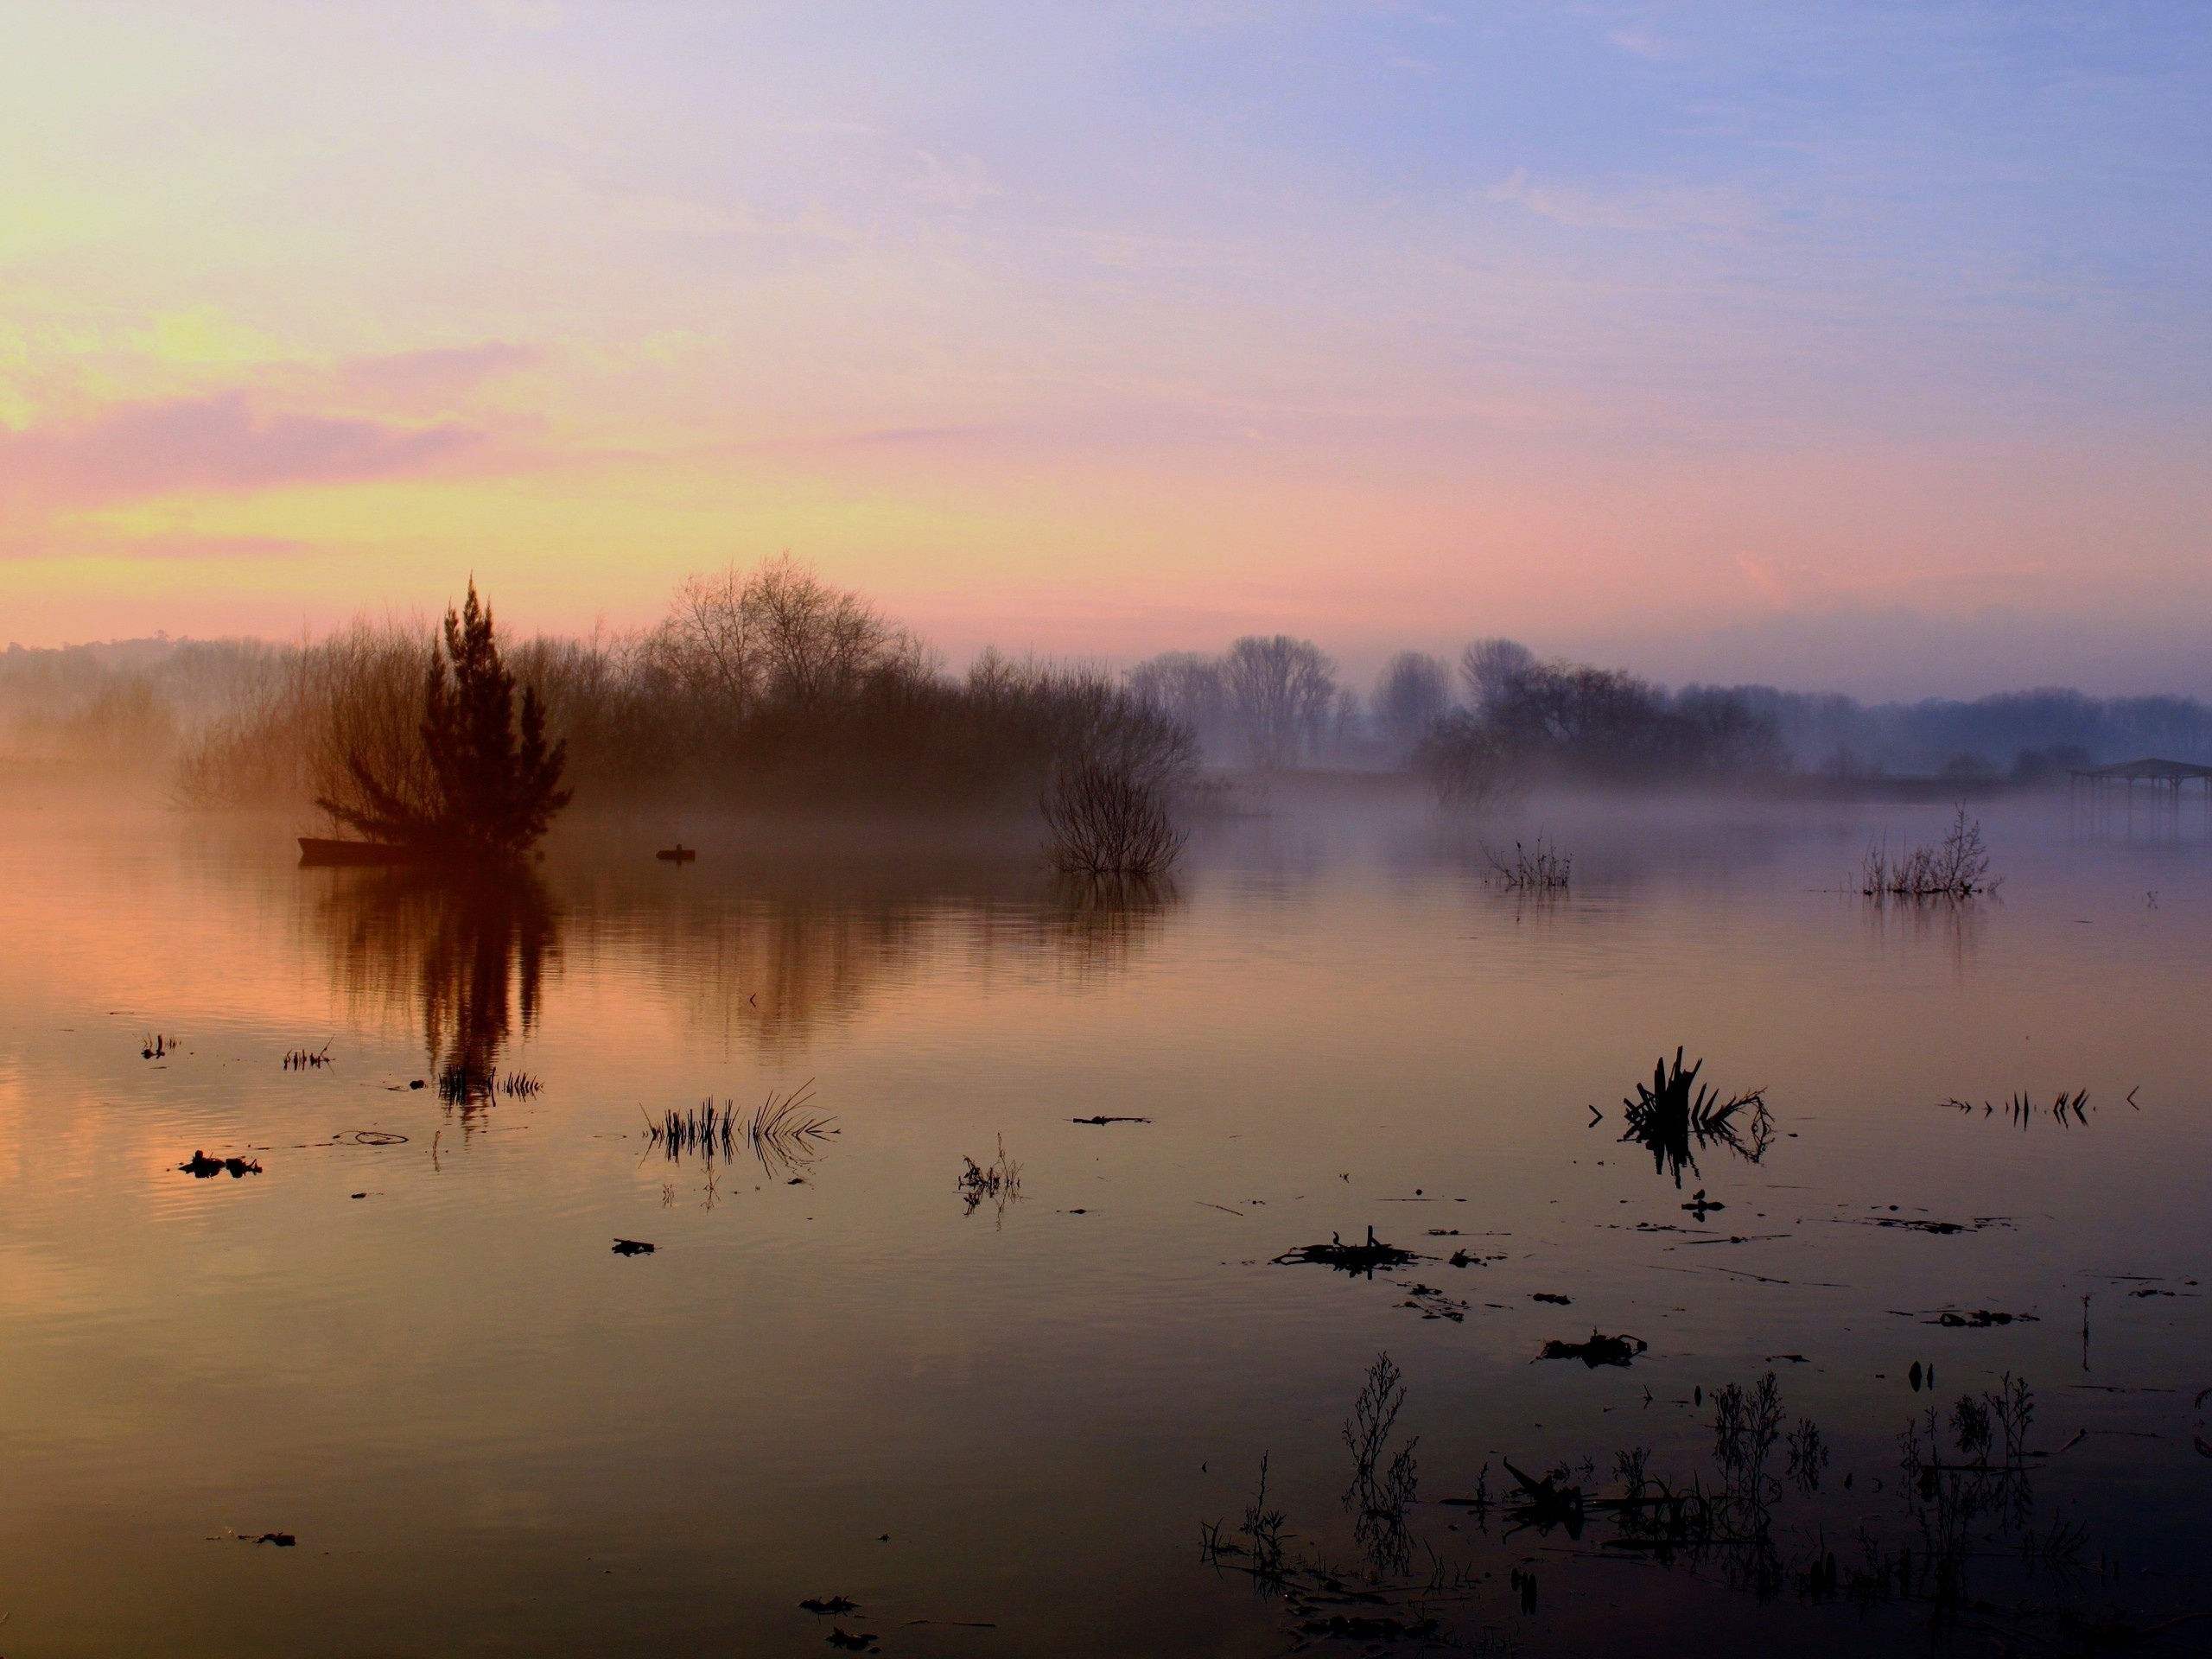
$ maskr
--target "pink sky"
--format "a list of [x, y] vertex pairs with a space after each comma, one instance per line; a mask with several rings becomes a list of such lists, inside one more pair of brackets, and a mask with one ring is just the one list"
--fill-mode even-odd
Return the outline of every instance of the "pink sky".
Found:
[[1313, 636], [1362, 676], [1389, 650], [1502, 633], [1661, 674], [1910, 694], [2068, 680], [2094, 690], [2211, 690], [2205, 316], [2205, 27], [2159, 7], [2099, 31], [2028, 30], [2003, 8], [1956, 7], [1943, 25], [1809, 8], [1787, 23], [1705, 8], [1396, 8], [613, 7], [514, 3], [472, 6], [94, 5], [14, 13], [0, 29], [0, 636], [35, 645], [148, 632], [297, 634], [361, 612], [439, 608], [473, 571], [512, 626], [566, 630], [650, 621], [684, 572], [790, 551], [877, 597], [958, 661], [982, 645], [1120, 660], [1279, 628]]

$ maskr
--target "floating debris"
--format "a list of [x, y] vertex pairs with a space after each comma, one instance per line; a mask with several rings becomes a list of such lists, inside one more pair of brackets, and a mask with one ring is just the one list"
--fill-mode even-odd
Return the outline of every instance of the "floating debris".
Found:
[[1351, 1274], [1371, 1277], [1377, 1269], [1402, 1267], [1424, 1259], [1413, 1253], [1376, 1240], [1372, 1225], [1367, 1227], [1365, 1242], [1346, 1244], [1332, 1231], [1331, 1243], [1299, 1247], [1272, 1260], [1271, 1265], [1319, 1264]]
[[1409, 1298], [1399, 1306], [1419, 1310], [1424, 1319], [1442, 1319], [1462, 1323], [1470, 1305], [1463, 1300], [1457, 1300], [1434, 1287], [1416, 1283], [1404, 1287]]
[[1700, 1223], [1706, 1220], [1709, 1214], [1724, 1210], [1728, 1206], [1721, 1201], [1708, 1199], [1703, 1187], [1696, 1191], [1691, 1201], [1681, 1205], [1682, 1210], [1694, 1213]]
[[859, 1604], [842, 1595], [827, 1598], [810, 1598], [802, 1599], [798, 1604], [801, 1609], [817, 1615], [841, 1615], [858, 1611]]
[[1100, 1126], [1118, 1123], [1148, 1124], [1154, 1121], [1148, 1117], [1122, 1116], [1100, 1116], [1070, 1119], [1071, 1123], [1078, 1125]]
[[1974, 1217], [1967, 1224], [1885, 1216], [1868, 1217], [1840, 1217], [1836, 1219], [1854, 1224], [1916, 1231], [1939, 1236], [1947, 1236], [1980, 1231], [1989, 1228], [2012, 1226], [2010, 1217]]
[[255, 1545], [270, 1544], [281, 1548], [295, 1548], [296, 1544], [296, 1535], [289, 1532], [271, 1531], [264, 1533], [250, 1540], [241, 1538], [241, 1541], [250, 1541]]
[[142, 1048], [142, 1058], [150, 1060], [163, 1058], [181, 1047], [181, 1039], [175, 1037], [158, 1034], [149, 1034], [144, 1038]]
[[1533, 1301], [1564, 1306], [1572, 1305], [1572, 1299], [1564, 1295], [1545, 1293], [1532, 1293], [1530, 1298]]
[[612, 1253], [626, 1256], [632, 1256], [655, 1253], [656, 1246], [652, 1243], [617, 1237], [614, 1241], [612, 1249]]
[[1951, 1328], [1984, 1329], [2008, 1325], [2014, 1323], [2038, 1323], [2037, 1316], [2031, 1314], [2017, 1314], [1979, 1309], [1967, 1313], [1953, 1310], [1943, 1310], [1936, 1319], [1925, 1322]]
[[870, 1633], [856, 1633], [848, 1632], [841, 1627], [835, 1627], [826, 1639], [829, 1645], [842, 1650], [873, 1653], [880, 1651], [876, 1637]]
[[1605, 1336], [1593, 1330], [1587, 1342], [1571, 1343], [1554, 1338], [1545, 1343], [1539, 1357], [1546, 1360], [1566, 1359], [1580, 1360], [1590, 1370], [1602, 1365], [1627, 1368], [1635, 1357], [1648, 1351], [1649, 1343], [1630, 1335]]
[[263, 1173], [262, 1166], [257, 1160], [233, 1156], [221, 1159], [211, 1158], [196, 1148], [190, 1160], [177, 1166], [179, 1170], [202, 1179], [227, 1173], [235, 1179], [247, 1173]]

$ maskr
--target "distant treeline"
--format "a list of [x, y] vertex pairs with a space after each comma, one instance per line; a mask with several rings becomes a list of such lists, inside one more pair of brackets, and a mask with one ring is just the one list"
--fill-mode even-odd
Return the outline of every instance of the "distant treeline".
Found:
[[[2031, 781], [2077, 766], [2152, 754], [2212, 763], [2212, 707], [2185, 697], [2094, 698], [2062, 689], [1885, 705], [1759, 686], [1657, 686], [1624, 671], [1540, 658], [1511, 640], [1478, 641], [1454, 663], [1413, 651], [1394, 657], [1363, 697], [1313, 642], [1282, 635], [1243, 637], [1219, 654], [1169, 652], [1117, 675], [1103, 669], [984, 655], [958, 675], [861, 596], [836, 588], [787, 560], [683, 582], [658, 626], [626, 634], [527, 639], [506, 652], [519, 682], [537, 689], [582, 801], [674, 791], [763, 802], [849, 798], [937, 804], [1031, 801], [1056, 764], [1096, 757], [1160, 779], [1195, 766], [1427, 768], [1442, 775], [1564, 775], [1631, 782], [1794, 772]], [[0, 752], [162, 778], [199, 801], [283, 803], [313, 799], [346, 746], [404, 745], [417, 723], [430, 625], [358, 623], [308, 645], [157, 639], [0, 653]]]
[[[658, 626], [625, 636], [530, 639], [506, 651], [507, 668], [543, 702], [549, 738], [566, 745], [568, 775], [581, 801], [603, 803], [671, 791], [760, 804], [849, 800], [931, 805], [1031, 803], [1057, 765], [1094, 760], [1154, 782], [1170, 782], [1195, 766], [1198, 753], [1188, 733], [1106, 671], [984, 655], [957, 677], [943, 672], [922, 645], [859, 595], [833, 588], [788, 559], [685, 582]], [[183, 743], [178, 783], [185, 798], [208, 803], [279, 802], [326, 796], [351, 755], [385, 756], [384, 769], [403, 769], [419, 721], [429, 632], [359, 623], [320, 642], [253, 661], [229, 708]]]

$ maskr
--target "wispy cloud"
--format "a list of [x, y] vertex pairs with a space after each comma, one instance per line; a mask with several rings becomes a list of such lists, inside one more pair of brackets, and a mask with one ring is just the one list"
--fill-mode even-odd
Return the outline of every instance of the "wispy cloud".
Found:
[[1751, 193], [1734, 186], [1697, 186], [1649, 182], [1622, 188], [1601, 188], [1574, 183], [1539, 183], [1523, 168], [1518, 169], [1483, 192], [1485, 200], [1516, 206], [1541, 217], [1573, 227], [1628, 232], [1740, 232], [1755, 227], [1763, 217], [1760, 202]]
[[911, 188], [916, 198], [927, 205], [963, 210], [973, 209], [982, 199], [1004, 194], [991, 179], [982, 162], [971, 155], [946, 159], [928, 151], [915, 152], [925, 168], [923, 176]]
[[491, 379], [531, 366], [539, 360], [540, 353], [529, 346], [496, 341], [461, 347], [439, 348], [351, 359], [339, 364], [328, 381], [341, 397], [359, 397], [384, 405], [440, 411], [448, 410]]
[[1609, 31], [1605, 37], [1609, 43], [1622, 51], [1638, 57], [1658, 61], [1677, 61], [1686, 55], [1683, 48], [1643, 27], [1629, 26]]
[[289, 411], [257, 413], [242, 391], [207, 397], [114, 405], [75, 425], [0, 434], [0, 499], [55, 507], [112, 504], [183, 491], [248, 492], [289, 485], [353, 481], [422, 471], [483, 441], [479, 429], [448, 422], [422, 428]]

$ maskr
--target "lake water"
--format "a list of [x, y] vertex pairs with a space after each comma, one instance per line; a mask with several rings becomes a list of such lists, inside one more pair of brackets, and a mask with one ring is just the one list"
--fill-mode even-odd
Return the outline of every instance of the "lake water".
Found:
[[[2212, 1596], [2212, 1354], [2202, 1292], [2212, 1203], [2212, 850], [2200, 815], [2088, 830], [2059, 801], [1984, 810], [2002, 892], [1969, 905], [1875, 905], [1841, 890], [1870, 839], [1933, 836], [1938, 807], [1533, 803], [1490, 827], [1440, 819], [1410, 796], [1315, 788], [1200, 827], [1174, 892], [1111, 902], [1054, 888], [1022, 830], [750, 825], [697, 817], [569, 824], [529, 881], [455, 893], [385, 872], [296, 869], [287, 823], [195, 817], [44, 789], [0, 802], [7, 920], [0, 995], [0, 1612], [7, 1655], [818, 1654], [840, 1633], [899, 1655], [1497, 1651], [2060, 1651], [2162, 1624], [2158, 1651], [2204, 1651]], [[1694, 1168], [1623, 1141], [1624, 1099], [1680, 1046], [1722, 1097], [1762, 1090], [1771, 1130], [1688, 1144]], [[671, 1158], [647, 1120], [804, 1090], [834, 1135]], [[1567, 894], [1520, 899], [1486, 883], [1480, 842], [1543, 829], [1576, 856]], [[1420, 1259], [1364, 1276], [1278, 1257], [1368, 1230]], [[1345, 1428], [1384, 1353], [1382, 1414], [1363, 1481]], [[259, 1173], [194, 1176], [192, 1154], [257, 1160]], [[1019, 1189], [963, 1192], [1005, 1154]], [[702, 851], [686, 868], [651, 857], [676, 832]]]

